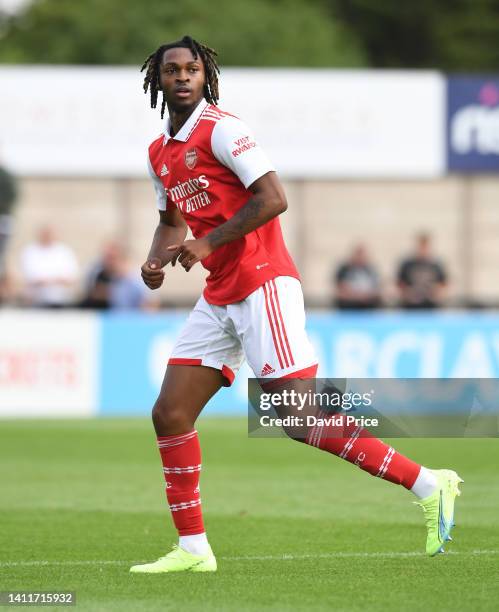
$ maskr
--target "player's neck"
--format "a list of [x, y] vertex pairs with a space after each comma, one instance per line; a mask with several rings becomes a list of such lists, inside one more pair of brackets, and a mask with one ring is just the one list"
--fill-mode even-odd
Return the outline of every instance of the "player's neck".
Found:
[[180, 130], [195, 110], [199, 103], [199, 101], [190, 107], [184, 110], [178, 111], [174, 109], [169, 108], [170, 128], [170, 136], [175, 136]]

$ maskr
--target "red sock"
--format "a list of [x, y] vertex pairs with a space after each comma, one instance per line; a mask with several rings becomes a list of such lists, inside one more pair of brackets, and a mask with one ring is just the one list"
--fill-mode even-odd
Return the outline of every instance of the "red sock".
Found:
[[[373, 475], [401, 485], [410, 490], [414, 484], [419, 473], [421, 466], [399, 453], [376, 437], [363, 427], [353, 425], [339, 425], [317, 426], [312, 427], [307, 436], [306, 443], [331, 453], [356, 465]], [[331, 418], [331, 415], [319, 414], [319, 418]]]
[[199, 483], [201, 467], [201, 454], [197, 431], [195, 430], [185, 434], [170, 436], [157, 437], [158, 446], [161, 456], [166, 484], [166, 493], [168, 502], [174, 522], [180, 536], [204, 533], [204, 529], [199, 488]]

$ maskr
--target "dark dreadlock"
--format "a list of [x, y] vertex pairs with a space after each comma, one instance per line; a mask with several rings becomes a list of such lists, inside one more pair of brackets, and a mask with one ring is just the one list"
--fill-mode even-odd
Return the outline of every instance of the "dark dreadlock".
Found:
[[[189, 36], [184, 36], [181, 40], [166, 44], [161, 45], [157, 50], [147, 57], [141, 69], [141, 72], [147, 68], [144, 80], [143, 89], [146, 94], [149, 88], [151, 108], [156, 108], [158, 95], [161, 90], [159, 79], [159, 68], [164, 52], [169, 49], [174, 48], [186, 48], [190, 49], [195, 59], [199, 56], [204, 64], [206, 76], [206, 81], [204, 87], [204, 97], [211, 104], [217, 104], [219, 97], [218, 76], [220, 70], [216, 61], [217, 52], [211, 48], [206, 46]], [[166, 99], [163, 91], [163, 96], [161, 108], [161, 118], [163, 118], [166, 105]]]

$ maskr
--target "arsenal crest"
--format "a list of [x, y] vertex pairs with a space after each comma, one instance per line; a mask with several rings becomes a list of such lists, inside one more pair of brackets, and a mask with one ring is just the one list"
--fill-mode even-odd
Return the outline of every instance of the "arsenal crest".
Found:
[[195, 166], [197, 162], [198, 158], [196, 149], [194, 148], [187, 151], [186, 151], [184, 159], [185, 159], [185, 163], [188, 168], [192, 170]]

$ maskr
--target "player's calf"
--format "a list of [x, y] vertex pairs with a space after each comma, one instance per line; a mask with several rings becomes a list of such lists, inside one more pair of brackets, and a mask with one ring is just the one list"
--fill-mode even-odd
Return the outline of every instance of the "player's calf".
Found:
[[305, 443], [335, 455], [357, 466], [372, 475], [403, 486], [421, 498], [425, 497], [433, 493], [437, 485], [437, 480], [431, 471], [398, 452], [391, 446], [376, 437], [364, 427], [354, 424], [346, 425], [343, 419], [338, 423], [311, 427], [308, 431]]

